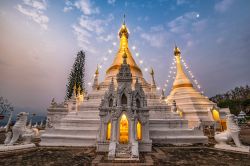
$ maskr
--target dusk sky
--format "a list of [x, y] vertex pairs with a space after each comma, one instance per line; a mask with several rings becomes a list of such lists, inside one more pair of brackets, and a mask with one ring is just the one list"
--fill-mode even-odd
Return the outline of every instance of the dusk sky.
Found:
[[[86, 53], [86, 84], [91, 81], [97, 64], [102, 64], [100, 71], [102, 81], [107, 68], [111, 64], [119, 45], [118, 31], [122, 24], [124, 12], [126, 16], [126, 24], [130, 32], [129, 45], [132, 53], [138, 65], [140, 60], [142, 60], [141, 68], [146, 79], [150, 82], [149, 72], [144, 69], [154, 68], [157, 85], [162, 88], [168, 76], [168, 72], [173, 58], [173, 49], [175, 42], [180, 48], [184, 59], [201, 86], [206, 96], [210, 97], [216, 94], [225, 92], [237, 86], [250, 84], [250, 0], [126, 0], [64, 0], [0, 0], [0, 95], [9, 100], [15, 108], [16, 112], [23, 111], [34, 112], [45, 115], [53, 97], [59, 102], [64, 101], [67, 79], [77, 52], [83, 49]], [[169, 95], [170, 85], [165, 94]], [[134, 56], [139, 52], [139, 57]]]

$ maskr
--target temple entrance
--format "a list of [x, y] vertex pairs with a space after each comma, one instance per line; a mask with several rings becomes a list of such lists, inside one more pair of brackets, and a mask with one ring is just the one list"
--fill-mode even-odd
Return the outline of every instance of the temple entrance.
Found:
[[129, 132], [129, 128], [127, 116], [124, 114], [122, 114], [120, 121], [119, 127], [120, 129], [119, 142], [123, 144], [129, 143], [128, 142]]

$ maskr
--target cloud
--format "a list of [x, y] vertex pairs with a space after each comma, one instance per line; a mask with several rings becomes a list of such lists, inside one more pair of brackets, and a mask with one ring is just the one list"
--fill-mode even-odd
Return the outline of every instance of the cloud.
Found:
[[83, 14], [88, 15], [101, 13], [100, 12], [98, 7], [93, 7], [93, 6], [90, 2], [89, 0], [79, 0], [75, 2], [74, 5], [75, 7], [83, 12]]
[[187, 47], [191, 47], [198, 43], [199, 41], [194, 39], [193, 35], [196, 33], [199, 33], [203, 31], [207, 26], [207, 20], [205, 19], [201, 20], [196, 16], [200, 14], [199, 13], [192, 11], [194, 12], [190, 12], [183, 14], [183, 15], [176, 18], [164, 25], [158, 25], [150, 27], [148, 32], [146, 34], [143, 30], [140, 36], [141, 38], [145, 40], [153, 47], [157, 47], [157, 48], [165, 46], [168, 40], [173, 42], [176, 38], [177, 33], [180, 37], [182, 41]]
[[103, 41], [108, 42], [114, 40], [114, 38], [115, 38], [113, 34], [109, 34], [105, 36], [99, 36], [98, 39], [99, 41]]
[[167, 24], [170, 29], [171, 32], [176, 33], [185, 33], [187, 30], [197, 18], [198, 13], [196, 12], [188, 12], [183, 15], [178, 17]]
[[73, 30], [78, 42], [78, 46], [93, 53], [97, 51], [94, 48], [91, 44], [91, 40], [95, 40], [94, 39], [101, 41], [109, 41], [113, 39], [114, 37], [110, 35], [105, 36], [104, 31], [105, 33], [105, 30], [109, 24], [114, 18], [115, 17], [111, 14], [105, 19], [95, 19], [94, 17], [83, 15], [78, 19], [78, 23], [77, 24], [72, 26]]
[[158, 26], [154, 26], [150, 27], [150, 31], [154, 32], [163, 31], [164, 29], [163, 25], [156, 25]]
[[31, 7], [35, 9], [42, 10], [46, 10], [47, 8], [47, 2], [44, 0], [39, 0], [41, 1], [37, 0], [23, 0], [24, 4]]
[[40, 25], [42, 29], [46, 30], [48, 29], [48, 25], [47, 25], [49, 21], [49, 18], [45, 15], [39, 10], [31, 9], [27, 9], [23, 7], [24, 6], [18, 4], [16, 8], [18, 11], [27, 16], [35, 22], [39, 24]]
[[65, 13], [70, 11], [74, 9], [73, 8], [72, 6], [66, 7], [68, 6], [64, 7], [63, 12], [65, 12]]
[[17, 10], [28, 17], [32, 20], [40, 25], [42, 29], [47, 30], [48, 28], [48, 24], [49, 20], [48, 16], [47, 16], [42, 12], [47, 9], [47, 4], [45, 0], [40, 0], [42, 1], [36, 0], [23, 0], [23, 5], [19, 4], [16, 7]]
[[156, 47], [159, 48], [163, 46], [164, 46], [164, 45], [166, 41], [167, 35], [162, 32], [158, 33], [142, 33], [140, 36], [140, 37], [148, 42], [152, 47]]
[[115, 5], [113, 4], [117, 1], [115, 0], [107, 0], [108, 4]]
[[188, 3], [190, 3], [186, 0], [178, 0], [176, 1], [177, 5], [182, 5]]
[[214, 7], [215, 11], [222, 13], [228, 10], [233, 3], [234, 0], [223, 0], [221, 1], [217, 3], [216, 3]]

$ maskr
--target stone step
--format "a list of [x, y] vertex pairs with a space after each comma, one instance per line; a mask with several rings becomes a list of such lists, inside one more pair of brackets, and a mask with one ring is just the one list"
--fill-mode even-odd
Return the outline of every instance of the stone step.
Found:
[[89, 127], [80, 127], [72, 128], [74, 127], [64, 128], [56, 128], [53, 132], [53, 134], [57, 134], [70, 135], [83, 135], [96, 136], [98, 132], [98, 129], [100, 128], [93, 126]]
[[116, 156], [115, 154], [116, 158], [115, 156], [116, 159], [121, 158], [130, 158], [131, 156], [131, 144], [117, 144], [116, 149]]
[[153, 143], [166, 144], [189, 144], [200, 143], [204, 143], [204, 144], [208, 143], [208, 138], [205, 136], [151, 136], [150, 139], [151, 139]]
[[162, 136], [183, 136], [181, 135], [188, 136], [192, 136], [196, 135], [196, 132], [194, 130], [190, 129], [171, 129], [163, 128], [153, 129], [153, 131], [150, 127], [150, 132], [149, 130], [150, 135], [155, 136], [153, 135]]
[[60, 127], [64, 128], [71, 127], [99, 127], [100, 123], [100, 120], [98, 119], [87, 119], [71, 118], [65, 118], [61, 121], [60, 126]]
[[115, 159], [116, 157], [116, 159], [121, 158], [130, 158], [132, 156], [130, 154], [126, 153], [116, 153]]
[[83, 136], [67, 135], [63, 135], [47, 134], [43, 134], [41, 137], [40, 147], [41, 146], [79, 146], [77, 147], [86, 146], [92, 146], [90, 147], [96, 146], [96, 137], [87, 135]]
[[73, 118], [78, 119], [99, 119], [99, 110], [95, 111], [97, 110], [92, 111], [92, 110], [90, 111], [79, 111], [76, 113], [72, 113], [68, 114], [65, 118], [70, 119], [75, 119]]

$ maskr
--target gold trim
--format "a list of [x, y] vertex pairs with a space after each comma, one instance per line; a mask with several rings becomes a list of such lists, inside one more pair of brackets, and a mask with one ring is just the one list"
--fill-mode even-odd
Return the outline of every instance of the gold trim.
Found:
[[193, 87], [193, 85], [188, 83], [184, 84], [175, 85], [174, 84], [173, 89], [183, 87]]

